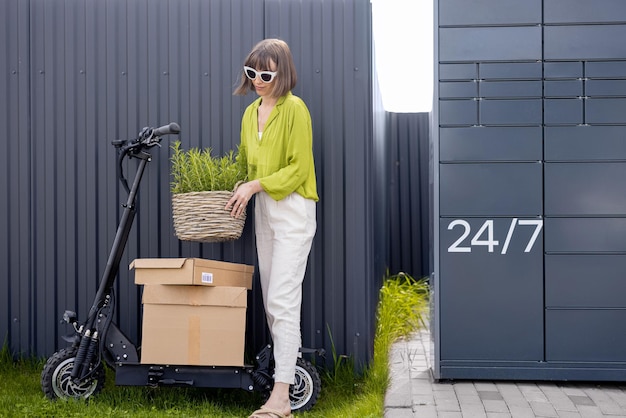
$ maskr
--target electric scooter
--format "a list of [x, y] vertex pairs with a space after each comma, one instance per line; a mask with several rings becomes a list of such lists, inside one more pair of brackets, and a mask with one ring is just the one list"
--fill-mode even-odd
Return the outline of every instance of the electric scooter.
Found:
[[[150, 148], [159, 146], [163, 136], [180, 133], [180, 128], [176, 122], [156, 128], [144, 128], [135, 139], [111, 141], [118, 154], [117, 176], [128, 195], [109, 256], [94, 300], [85, 321], [79, 321], [76, 313], [68, 310], [63, 314], [63, 320], [74, 327], [74, 333], [63, 338], [71, 345], [58, 351], [48, 358], [41, 375], [42, 390], [49, 399], [88, 398], [102, 390], [105, 378], [105, 364], [115, 371], [115, 384], [122, 386], [157, 386], [216, 388], [240, 388], [249, 392], [256, 391], [267, 397], [273, 385], [273, 357], [271, 344], [265, 345], [255, 357], [256, 365], [232, 366], [212, 366], [149, 364], [140, 364], [140, 351], [116, 325], [112, 320], [116, 306], [113, 286], [119, 270], [119, 265], [126, 246], [136, 212], [136, 200], [139, 187], [145, 168], [151, 160]], [[321, 389], [321, 381], [318, 371], [310, 361], [298, 357], [296, 368], [295, 383], [289, 388], [292, 411], [305, 411], [311, 409], [318, 399]], [[138, 159], [138, 164], [133, 182], [130, 186], [123, 172], [123, 164], [126, 159]], [[324, 355], [324, 350], [300, 348], [302, 353]]]

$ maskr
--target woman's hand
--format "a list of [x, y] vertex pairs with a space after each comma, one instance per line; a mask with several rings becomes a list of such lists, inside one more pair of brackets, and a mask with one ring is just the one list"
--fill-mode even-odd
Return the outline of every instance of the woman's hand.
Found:
[[258, 192], [262, 190], [259, 180], [255, 180], [241, 184], [238, 188], [237, 188], [227, 203], [224, 209], [232, 211], [230, 215], [237, 218], [241, 216], [251, 198]]

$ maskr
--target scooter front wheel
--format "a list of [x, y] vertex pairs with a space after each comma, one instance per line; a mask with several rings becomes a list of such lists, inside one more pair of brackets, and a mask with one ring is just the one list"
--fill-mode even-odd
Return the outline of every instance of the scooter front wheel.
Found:
[[97, 393], [102, 389], [105, 379], [104, 367], [100, 366], [85, 380], [79, 383], [75, 382], [71, 376], [74, 366], [77, 349], [72, 347], [59, 350], [47, 360], [41, 375], [41, 385], [44, 393], [50, 400], [75, 398], [76, 399], [81, 398], [85, 399]]
[[294, 384], [290, 386], [290, 400], [292, 411], [308, 411], [314, 406], [318, 399], [321, 389], [321, 380], [318, 372], [314, 365], [308, 361], [298, 357], [296, 365], [296, 370]]

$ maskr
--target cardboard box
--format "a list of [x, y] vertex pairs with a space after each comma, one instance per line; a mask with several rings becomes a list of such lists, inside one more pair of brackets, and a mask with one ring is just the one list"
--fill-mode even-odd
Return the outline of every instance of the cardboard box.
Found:
[[135, 284], [203, 285], [208, 286], [220, 286], [243, 287], [251, 290], [254, 267], [249, 265], [202, 259], [198, 258], [146, 258], [142, 259], [136, 259], [130, 264], [129, 269], [135, 269]]
[[145, 285], [143, 293], [143, 309], [141, 359], [141, 364], [228, 366], [243, 366], [244, 362], [245, 330], [247, 299], [247, 289], [242, 287], [217, 287], [170, 285]]

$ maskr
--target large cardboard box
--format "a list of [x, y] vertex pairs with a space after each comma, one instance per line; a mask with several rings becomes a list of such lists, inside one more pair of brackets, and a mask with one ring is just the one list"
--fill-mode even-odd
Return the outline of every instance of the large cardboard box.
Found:
[[254, 267], [249, 265], [202, 259], [198, 258], [146, 258], [142, 259], [136, 259], [130, 264], [129, 269], [135, 269], [135, 284], [203, 285], [208, 286], [220, 286], [243, 287], [251, 290]]
[[216, 287], [173, 285], [157, 285], [144, 285], [143, 296], [143, 320], [142, 327], [141, 364], [182, 365], [231, 366], [242, 366], [244, 362], [245, 331], [247, 299], [247, 289], [243, 287]]

